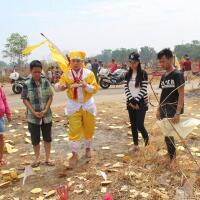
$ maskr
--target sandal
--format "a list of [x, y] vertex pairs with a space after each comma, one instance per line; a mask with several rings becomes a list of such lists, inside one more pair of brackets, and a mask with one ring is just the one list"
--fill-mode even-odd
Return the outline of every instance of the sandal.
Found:
[[39, 165], [42, 163], [39, 161], [35, 162], [34, 161], [31, 165], [32, 168], [36, 168], [40, 166]]
[[0, 166], [5, 166], [7, 163], [7, 161], [3, 160], [0, 161]]
[[54, 161], [46, 161], [45, 164], [47, 166], [55, 166], [55, 165]]
[[69, 160], [69, 167], [72, 168], [76, 167], [78, 163], [78, 156], [74, 157], [76, 156], [72, 156]]
[[129, 153], [133, 153], [139, 151], [139, 147], [136, 145], [133, 146], [133, 147], [129, 149]]
[[144, 140], [145, 146], [148, 146], [149, 144], [149, 138], [148, 138]]
[[93, 158], [92, 157], [91, 150], [90, 149], [86, 149], [85, 157], [89, 159]]

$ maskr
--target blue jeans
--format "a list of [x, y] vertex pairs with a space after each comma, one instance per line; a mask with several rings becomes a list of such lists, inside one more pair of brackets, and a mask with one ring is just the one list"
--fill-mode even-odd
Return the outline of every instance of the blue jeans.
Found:
[[4, 118], [0, 118], [0, 135], [1, 133], [2, 135], [5, 130], [5, 123]]

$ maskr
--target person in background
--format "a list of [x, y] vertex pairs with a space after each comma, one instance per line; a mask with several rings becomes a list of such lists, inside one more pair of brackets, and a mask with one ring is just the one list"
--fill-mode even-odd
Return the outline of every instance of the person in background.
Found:
[[28, 124], [28, 129], [31, 135], [31, 139], [35, 155], [35, 160], [32, 164], [32, 167], [38, 167], [40, 164], [40, 132], [42, 132], [46, 157], [45, 164], [48, 166], [54, 166], [54, 162], [50, 160], [51, 143], [52, 139], [51, 135], [52, 133], [52, 113], [50, 107], [53, 100], [53, 92], [50, 82], [45, 78], [41, 77], [42, 69], [42, 64], [39, 60], [35, 60], [30, 63], [31, 78], [24, 82], [22, 93], [21, 92], [21, 97], [27, 109], [26, 115]]
[[192, 63], [190, 57], [186, 54], [184, 57], [185, 60], [184, 61], [182, 65], [184, 73], [185, 80], [189, 82], [190, 82], [192, 75]]
[[198, 66], [198, 72], [200, 72], [200, 61], [199, 59]]
[[47, 73], [47, 78], [51, 84], [52, 82], [53, 76], [52, 67], [54, 66], [50, 67], [49, 66]]
[[99, 73], [100, 71], [104, 66], [103, 67], [103, 62], [101, 61], [99, 61]]
[[58, 82], [61, 76], [61, 72], [59, 67], [57, 65], [55, 72], [55, 83]]
[[[158, 59], [161, 67], [166, 71], [165, 73], [161, 78], [160, 84], [159, 86], [162, 90], [160, 98], [160, 104], [157, 110], [156, 118], [159, 120], [166, 118], [170, 118], [172, 122], [172, 123], [179, 123], [181, 114], [183, 114], [184, 106], [184, 84], [185, 82], [183, 74], [178, 70], [175, 68], [173, 60], [173, 54], [171, 50], [169, 49], [164, 49], [158, 53]], [[167, 147], [169, 160], [172, 167], [176, 166], [175, 165], [176, 152], [175, 141], [173, 136], [166, 136], [165, 138], [165, 142]]]
[[87, 65], [86, 63], [86, 68], [90, 70], [92, 70], [92, 67], [91, 60], [88, 60]]
[[61, 68], [57, 67], [55, 68], [54, 68], [52, 72], [53, 76], [53, 82], [54, 84], [57, 83], [60, 78], [61, 74], [60, 69]]
[[97, 59], [95, 59], [93, 64], [92, 65], [92, 71], [94, 74], [97, 82], [98, 84], [98, 79], [99, 65]]
[[122, 63], [121, 69], [128, 70], [128, 67], [126, 63]]
[[112, 61], [110, 65], [110, 71], [111, 75], [113, 73], [117, 70], [117, 64], [115, 63], [115, 59], [112, 59]]
[[4, 118], [6, 115], [8, 122], [11, 122], [11, 114], [9, 106], [7, 102], [6, 96], [3, 90], [3, 88], [4, 87], [0, 86], [0, 167], [4, 165], [6, 165], [6, 160], [3, 159], [4, 143], [4, 136], [3, 136], [5, 129], [5, 118]]
[[53, 66], [51, 67], [52, 75], [52, 83], [55, 83], [55, 75], [56, 77], [55, 72], [55, 67]]

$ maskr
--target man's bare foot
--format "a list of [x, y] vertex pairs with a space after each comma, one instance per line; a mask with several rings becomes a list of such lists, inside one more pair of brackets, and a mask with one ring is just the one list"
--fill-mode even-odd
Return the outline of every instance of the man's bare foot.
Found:
[[138, 145], [134, 145], [133, 147], [129, 149], [129, 152], [132, 153], [139, 151], [139, 149]]
[[90, 148], [86, 148], [85, 157], [87, 158], [91, 158], [92, 157], [91, 153], [91, 149]]
[[73, 168], [78, 164], [78, 155], [75, 153], [74, 152], [72, 156], [69, 160], [69, 166]]

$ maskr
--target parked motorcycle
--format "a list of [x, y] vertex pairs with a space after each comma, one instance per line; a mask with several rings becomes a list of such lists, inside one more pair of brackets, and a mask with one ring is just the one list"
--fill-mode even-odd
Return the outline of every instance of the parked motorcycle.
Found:
[[106, 89], [110, 87], [112, 85], [121, 85], [125, 84], [125, 81], [124, 80], [120, 80], [119, 77], [120, 77], [128, 71], [125, 69], [120, 69], [116, 70], [112, 75], [108, 69], [103, 68], [103, 69], [100, 70], [99, 75], [99, 83], [101, 87], [101, 88]]
[[16, 94], [21, 94], [23, 86], [24, 81], [25, 83], [26, 78], [20, 76], [18, 72], [15, 71], [11, 73], [9, 77], [11, 80], [12, 87], [12, 91]]

